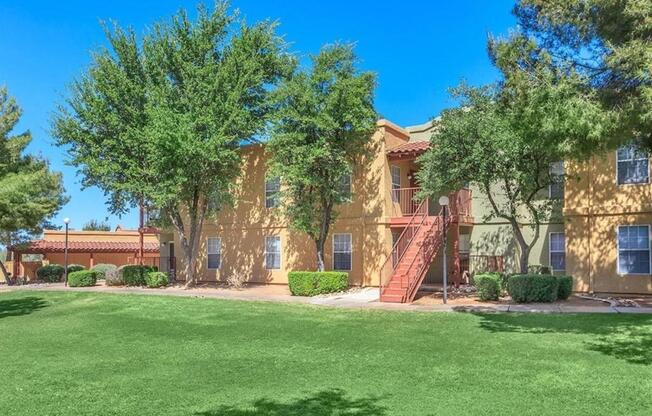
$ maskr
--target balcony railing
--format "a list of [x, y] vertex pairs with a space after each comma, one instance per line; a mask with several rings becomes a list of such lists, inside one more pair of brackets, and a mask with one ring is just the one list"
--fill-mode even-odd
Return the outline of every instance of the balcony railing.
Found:
[[[414, 187], [408, 188], [396, 188], [391, 191], [393, 205], [392, 216], [397, 217], [410, 217], [416, 214], [420, 215], [431, 212], [429, 215], [437, 215], [441, 208], [436, 202], [427, 200], [423, 203], [416, 197], [422, 188]], [[471, 207], [472, 195], [469, 189], [463, 188], [449, 196], [451, 204], [450, 209], [450, 214], [471, 217]]]

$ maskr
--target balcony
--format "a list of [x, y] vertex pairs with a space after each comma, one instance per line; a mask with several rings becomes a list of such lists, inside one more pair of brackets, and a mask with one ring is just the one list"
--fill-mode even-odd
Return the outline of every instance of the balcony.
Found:
[[[437, 201], [427, 200], [423, 205], [417, 197], [421, 189], [417, 187], [409, 188], [398, 188], [391, 191], [392, 200], [391, 225], [398, 226], [402, 226], [409, 222], [410, 218], [416, 214], [420, 215], [435, 216], [439, 214], [441, 207]], [[471, 190], [465, 188], [457, 191], [449, 195], [450, 201], [450, 212], [453, 222], [457, 222], [461, 224], [472, 224], [473, 220], [471, 208], [472, 198]]]

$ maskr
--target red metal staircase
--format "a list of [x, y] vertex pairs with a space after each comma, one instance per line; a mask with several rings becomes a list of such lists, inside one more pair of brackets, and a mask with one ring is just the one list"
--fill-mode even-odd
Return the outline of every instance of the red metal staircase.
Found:
[[415, 211], [406, 227], [392, 247], [392, 251], [381, 268], [380, 287], [380, 298], [381, 302], [409, 303], [413, 300], [419, 287], [422, 282], [433, 259], [442, 246], [443, 238], [443, 227], [450, 225], [451, 215], [447, 216], [445, 225], [442, 215], [428, 216], [428, 201], [424, 200]]

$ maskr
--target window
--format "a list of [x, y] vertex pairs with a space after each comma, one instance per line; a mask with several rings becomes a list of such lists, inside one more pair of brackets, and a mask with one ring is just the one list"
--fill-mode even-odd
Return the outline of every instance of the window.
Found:
[[352, 246], [351, 242], [352, 238], [352, 234], [333, 234], [333, 270], [350, 271], [352, 264]]
[[649, 162], [648, 155], [644, 152], [638, 149], [637, 145], [632, 144], [620, 147], [617, 151], [617, 184], [630, 184], [649, 183]]
[[281, 269], [281, 241], [280, 236], [267, 236], [265, 239], [265, 265], [266, 269]]
[[564, 199], [564, 165], [563, 161], [551, 163], [550, 169], [551, 183], [549, 186], [549, 198], [554, 199]]
[[399, 190], [401, 187], [401, 172], [399, 167], [392, 165], [390, 168], [391, 175], [392, 193], [392, 202], [400, 202], [399, 197]]
[[650, 231], [648, 225], [637, 225], [633, 226], [618, 226], [618, 274], [650, 274], [650, 252], [649, 235]]
[[351, 201], [351, 175], [349, 174], [345, 174], [340, 178], [339, 185], [339, 189], [338, 189], [341, 196], [344, 201]]
[[549, 262], [550, 266], [553, 271], [565, 271], [565, 237], [564, 233], [558, 232], [554, 232], [549, 234]]
[[212, 237], [207, 239], [207, 269], [219, 269], [221, 265], [221, 239]]
[[273, 208], [278, 206], [280, 201], [279, 195], [280, 189], [280, 177], [275, 177], [266, 179], [265, 186], [265, 208]]

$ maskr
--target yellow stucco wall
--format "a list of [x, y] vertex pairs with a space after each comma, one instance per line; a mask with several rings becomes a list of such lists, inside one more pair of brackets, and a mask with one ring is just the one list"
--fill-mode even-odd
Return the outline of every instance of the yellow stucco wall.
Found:
[[587, 291], [623, 293], [652, 293], [652, 275], [617, 275], [617, 226], [622, 225], [642, 225], [652, 224], [652, 184], [640, 184], [618, 185], [616, 178], [616, 152], [612, 151], [602, 156], [597, 156], [584, 163], [566, 163], [566, 199], [564, 208], [566, 243], [567, 272], [575, 277], [576, 290]]
[[[288, 229], [287, 220], [282, 217], [278, 208], [265, 209], [265, 176], [268, 158], [262, 144], [243, 147], [243, 163], [242, 172], [237, 184], [233, 207], [223, 209], [217, 216], [207, 220], [202, 230], [197, 269], [199, 281], [223, 281], [231, 274], [242, 274], [248, 282], [264, 283], [287, 283], [287, 272], [294, 270], [314, 270], [316, 266], [316, 250], [313, 243], [305, 234]], [[330, 230], [325, 256], [326, 270], [332, 270], [332, 235], [338, 233], [350, 233], [352, 237], [352, 269], [349, 273], [349, 284], [354, 285], [378, 285], [380, 268], [391, 248], [391, 232], [389, 228], [392, 206], [390, 191], [391, 177], [385, 154], [386, 150], [404, 143], [408, 138], [407, 133], [390, 123], [381, 121], [373, 138], [373, 157], [367, 165], [355, 167], [352, 180], [352, 202], [338, 206], [339, 214], [338, 219]], [[280, 270], [265, 270], [264, 255], [265, 236], [277, 235], [281, 237], [282, 262]], [[208, 237], [219, 237], [222, 241], [222, 258], [220, 270], [207, 269], [207, 241]], [[178, 236], [175, 232], [174, 240], [179, 280], [185, 279], [185, 261]]]

